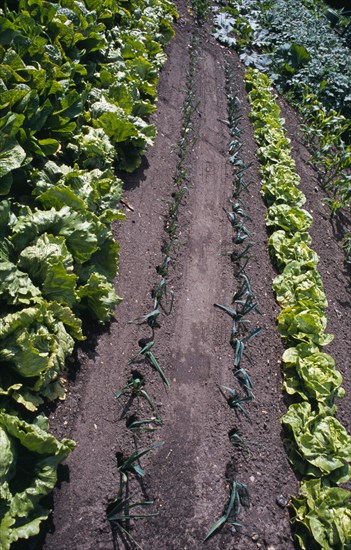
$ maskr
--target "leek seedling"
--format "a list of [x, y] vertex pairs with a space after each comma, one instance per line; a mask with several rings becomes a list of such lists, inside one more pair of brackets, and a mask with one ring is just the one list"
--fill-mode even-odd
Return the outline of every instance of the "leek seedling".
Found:
[[[141, 431], [148, 432], [156, 431], [157, 427], [156, 426], [159, 425], [161, 424], [159, 420], [154, 417], [141, 420], [138, 420], [136, 416], [132, 414], [127, 420], [126, 424], [127, 428], [133, 432]], [[154, 426], [152, 425], [157, 424]]]
[[153, 353], [149, 351], [145, 353], [145, 355], [154, 369], [159, 373], [161, 378], [165, 385], [169, 387], [170, 383], [161, 367], [153, 354]]
[[[230, 498], [227, 508], [225, 512], [221, 517], [211, 528], [207, 534], [203, 542], [205, 542], [217, 533], [226, 523], [233, 527], [241, 526], [243, 525], [235, 521], [239, 515], [241, 510], [241, 504], [245, 507], [249, 507], [249, 494], [248, 489], [246, 484], [242, 484], [236, 481], [231, 481], [232, 486]], [[233, 516], [233, 520], [230, 519], [231, 514]]]
[[151, 398], [143, 387], [145, 382], [142, 376], [134, 378], [135, 377], [131, 377], [128, 381], [127, 385], [117, 392], [115, 394], [116, 399], [119, 399], [121, 396], [129, 394], [132, 397], [141, 397], [145, 399], [148, 403], [155, 414], [158, 421], [162, 423], [161, 419], [159, 415], [156, 407], [153, 402]]
[[[161, 303], [163, 295], [166, 295], [166, 300], [168, 294], [167, 287], [168, 281], [163, 277], [158, 285], [154, 288], [152, 292], [152, 296], [154, 299], [154, 307], [156, 310]], [[167, 313], [164, 308], [163, 306], [162, 309], [168, 316], [171, 312], [173, 307], [174, 297], [174, 293], [171, 289], [170, 293], [171, 297], [171, 301], [170, 305], [169, 310]]]
[[108, 520], [112, 523], [117, 524], [118, 527], [120, 527], [119, 522], [124, 521], [131, 519], [144, 519], [142, 518], [157, 516], [159, 513], [146, 514], [130, 514], [129, 511], [134, 508], [141, 506], [149, 506], [155, 503], [152, 501], [144, 501], [130, 504], [131, 496], [124, 499], [117, 497], [115, 501], [113, 502], [107, 515]]
[[234, 376], [238, 379], [238, 381], [243, 388], [247, 395], [248, 396], [254, 397], [252, 392], [253, 386], [252, 382], [250, 378], [245, 369], [241, 368], [234, 372]]
[[249, 446], [245, 439], [242, 438], [240, 433], [237, 429], [233, 428], [235, 429], [230, 430], [229, 435], [230, 442], [232, 443], [234, 447], [238, 447], [239, 448], [243, 451], [247, 451], [249, 450]]
[[[226, 400], [230, 408], [236, 409], [240, 409], [247, 418], [251, 423], [251, 418], [242, 405], [242, 403], [248, 402], [253, 400], [252, 395], [244, 397], [240, 396], [237, 391], [225, 386], [219, 386], [220, 391], [223, 396]], [[230, 395], [228, 398], [222, 388], [227, 391]]]
[[245, 345], [248, 340], [257, 335], [262, 331], [262, 327], [257, 327], [249, 334], [240, 340], [240, 339], [234, 337], [234, 332], [232, 331], [230, 342], [231, 345], [234, 350], [234, 356], [233, 363], [234, 367], [238, 368], [245, 349]]
[[153, 341], [151, 341], [147, 343], [144, 345], [144, 341], [140, 340], [139, 343], [141, 350], [132, 358], [128, 361], [128, 365], [132, 364], [137, 359], [142, 355], [143, 355], [147, 352], [154, 346], [155, 342]]
[[163, 277], [164, 277], [167, 275], [170, 262], [171, 262], [171, 257], [167, 255], [166, 257], [160, 266], [157, 266], [156, 270], [159, 275]]
[[248, 255], [247, 254], [251, 248], [252, 247], [252, 243], [249, 243], [242, 252], [236, 253], [234, 252], [230, 253], [230, 255], [231, 259], [234, 263], [238, 261], [242, 258], [245, 257], [245, 259]]
[[140, 317], [133, 319], [135, 320], [129, 321], [129, 324], [140, 324], [147, 323], [150, 327], [154, 327], [155, 326], [157, 322], [157, 318], [160, 313], [159, 309], [154, 309], [153, 311]]
[[232, 304], [233, 303], [237, 302], [236, 301], [241, 299], [246, 294], [252, 297], [253, 299], [254, 295], [248, 278], [244, 273], [240, 276], [242, 280], [243, 278], [243, 283], [233, 296]]
[[129, 520], [142, 519], [157, 516], [158, 513], [145, 514], [137, 513], [130, 513], [131, 510], [138, 507], [147, 507], [153, 505], [154, 501], [143, 501], [132, 504], [130, 502], [132, 495], [123, 499], [122, 491], [120, 491], [113, 503], [107, 508], [107, 518], [114, 527], [118, 529], [132, 541], [135, 546], [142, 550], [142, 548], [132, 536], [128, 530], [129, 524]]
[[160, 442], [143, 449], [134, 452], [126, 458], [124, 459], [123, 455], [117, 452], [118, 470], [122, 477], [122, 482], [126, 484], [128, 477], [128, 473], [132, 472], [140, 476], [140, 477], [144, 477], [145, 473], [139, 464], [136, 463], [144, 456], [154, 449], [158, 448], [164, 444], [164, 442]]
[[[133, 358], [128, 361], [129, 366], [131, 364], [142, 355], [147, 359], [149, 363], [159, 374], [162, 380], [166, 386], [170, 386], [170, 383], [165, 374], [154, 355], [150, 350], [154, 346], [155, 342], [151, 341], [146, 344]], [[139, 341], [142, 342], [144, 341]]]

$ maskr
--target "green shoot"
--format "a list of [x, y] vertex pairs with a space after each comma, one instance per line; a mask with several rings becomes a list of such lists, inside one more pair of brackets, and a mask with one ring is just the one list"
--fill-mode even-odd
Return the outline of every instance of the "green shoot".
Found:
[[127, 385], [117, 392], [115, 394], [116, 399], [118, 399], [124, 395], [128, 395], [131, 397], [141, 397], [145, 399], [148, 403], [155, 414], [158, 421], [162, 423], [161, 419], [156, 407], [153, 402], [151, 398], [143, 387], [146, 384], [142, 376], [134, 378], [135, 377], [131, 377], [128, 381]]
[[146, 432], [151, 432], [156, 430], [158, 425], [160, 425], [160, 421], [157, 418], [153, 417], [141, 420], [139, 420], [133, 415], [128, 418], [126, 424], [127, 428], [133, 432], [143, 431]]
[[140, 324], [147, 323], [150, 327], [154, 327], [156, 325], [158, 314], [159, 316], [160, 312], [158, 309], [154, 309], [153, 311], [147, 314], [137, 318], [131, 321], [129, 321], [129, 324]]
[[132, 358], [128, 361], [128, 365], [132, 364], [137, 359], [142, 355], [146, 354], [154, 345], [156, 343], [153, 341], [146, 343], [146, 345]]
[[[211, 538], [227, 523], [234, 527], [239, 526], [243, 525], [235, 521], [239, 515], [241, 510], [241, 504], [245, 507], [249, 507], [249, 495], [247, 486], [236, 481], [231, 481], [232, 486], [231, 493], [228, 505], [224, 514], [215, 523], [208, 532], [203, 542], [205, 542]], [[233, 520], [230, 519], [231, 514], [233, 516]]]
[[243, 439], [240, 433], [237, 429], [233, 428], [235, 429], [230, 430], [229, 435], [230, 442], [232, 443], [234, 447], [240, 448], [243, 451], [247, 451], [249, 450], [249, 446], [245, 439]]
[[122, 481], [126, 483], [127, 479], [128, 473], [134, 473], [140, 476], [140, 477], [144, 477], [145, 473], [139, 464], [136, 464], [141, 458], [151, 451], [162, 446], [165, 442], [161, 442], [151, 446], [132, 453], [131, 455], [124, 459], [123, 456], [117, 456], [118, 464], [118, 469], [122, 476]]
[[[252, 395], [244, 397], [240, 396], [237, 391], [225, 386], [219, 386], [220, 391], [223, 396], [226, 400], [230, 408], [235, 409], [239, 409], [245, 415], [247, 419], [251, 422], [251, 418], [242, 405], [242, 403], [248, 402], [253, 400]], [[225, 393], [223, 390], [226, 390], [229, 394], [229, 398]]]
[[245, 369], [241, 368], [234, 372], [234, 376], [238, 379], [238, 381], [245, 391], [247, 395], [248, 396], [252, 396], [253, 398], [252, 388], [253, 390], [253, 385], [251, 380]]
[[154, 355], [150, 350], [154, 346], [155, 342], [151, 341], [146, 344], [133, 358], [128, 361], [129, 366], [131, 364], [142, 355], [147, 359], [149, 363], [159, 374], [162, 380], [166, 386], [170, 386], [170, 383], [165, 374]]

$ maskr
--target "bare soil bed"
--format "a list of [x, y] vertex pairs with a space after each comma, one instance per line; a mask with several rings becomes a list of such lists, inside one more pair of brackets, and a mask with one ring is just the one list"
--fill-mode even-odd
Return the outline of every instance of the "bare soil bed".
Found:
[[[126, 180], [124, 199], [135, 209], [127, 212], [127, 220], [114, 228], [121, 247], [119, 276], [116, 282], [117, 293], [125, 299], [116, 311], [116, 319], [104, 333], [92, 326], [90, 342], [78, 350], [70, 368], [67, 399], [51, 412], [50, 425], [55, 435], [75, 438], [77, 447], [60, 470], [60, 483], [54, 494], [52, 522], [42, 536], [28, 544], [28, 548], [51, 550], [104, 550], [135, 548], [169, 550], [202, 548], [248, 550], [259, 548], [286, 550], [294, 548], [290, 532], [288, 508], [283, 505], [298, 488], [298, 482], [287, 460], [280, 423], [288, 400], [283, 396], [280, 366], [283, 346], [276, 329], [276, 318], [279, 312], [271, 287], [275, 272], [268, 253], [264, 205], [261, 196], [255, 145], [243, 79], [244, 69], [234, 52], [230, 54], [235, 71], [235, 91], [241, 103], [244, 162], [252, 162], [249, 178], [252, 182], [246, 199], [254, 248], [247, 271], [259, 305], [259, 312], [252, 317], [253, 324], [263, 328], [262, 333], [251, 341], [245, 364], [253, 382], [255, 399], [248, 409], [252, 422], [229, 408], [218, 389], [218, 385], [232, 385], [232, 351], [229, 341], [231, 323], [228, 316], [213, 307], [213, 303], [230, 304], [238, 283], [228, 253], [231, 249], [231, 228], [223, 208], [228, 208], [232, 193], [232, 168], [228, 160], [227, 98], [225, 93], [224, 50], [212, 37], [210, 27], [201, 29], [201, 45], [194, 91], [199, 101], [194, 119], [196, 142], [188, 159], [188, 192], [182, 202], [169, 274], [176, 301], [170, 315], [163, 315], [155, 332], [155, 355], [172, 383], [168, 390], [164, 387], [158, 374], [142, 362], [131, 367], [127, 361], [138, 352], [138, 339], [150, 337], [150, 328], [128, 322], [152, 310], [151, 290], [159, 279], [156, 269], [162, 261], [161, 247], [165, 237], [164, 227], [173, 191], [177, 159], [177, 143], [181, 132], [186, 76], [189, 65], [189, 47], [196, 24], [184, 6], [179, 6], [180, 17], [175, 26], [176, 36], [168, 48], [168, 60], [160, 77], [158, 109], [153, 119], [158, 129], [156, 144], [149, 152], [142, 168]], [[343, 375], [347, 398], [339, 402], [338, 415], [347, 429], [351, 430], [351, 378], [348, 340], [351, 332], [351, 321], [349, 275], [343, 267], [343, 255], [334, 233], [318, 184], [317, 174], [308, 163], [308, 156], [295, 112], [281, 99], [282, 109], [309, 210], [315, 219], [312, 228], [313, 246], [320, 257], [319, 267], [329, 302], [329, 330], [336, 336], [329, 349]], [[142, 434], [137, 442], [139, 448], [163, 441], [163, 445], [144, 457], [141, 462], [146, 474], [141, 483], [134, 480], [130, 490], [136, 500], [149, 499], [155, 501], [151, 510], [159, 515], [135, 522], [131, 528], [132, 539], [112, 529], [106, 517], [106, 508], [116, 495], [119, 483], [115, 453], [130, 454], [135, 447], [125, 419], [138, 409], [150, 415], [147, 403], [126, 398], [115, 399], [114, 392], [124, 386], [134, 367], [147, 377], [147, 388], [163, 418], [163, 424], [156, 432]], [[240, 521], [245, 527], [225, 528], [203, 546], [205, 534], [226, 508], [230, 492], [228, 479], [237, 479], [249, 487], [250, 507], [241, 511]], [[252, 444], [245, 454], [234, 448], [227, 433], [236, 426]]]

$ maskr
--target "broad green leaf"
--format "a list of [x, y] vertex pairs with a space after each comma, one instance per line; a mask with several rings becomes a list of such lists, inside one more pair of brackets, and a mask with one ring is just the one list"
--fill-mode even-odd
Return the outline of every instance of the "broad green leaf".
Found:
[[351, 459], [351, 437], [337, 419], [322, 412], [318, 413], [312, 412], [310, 403], [304, 402], [290, 405], [287, 412], [281, 419], [283, 426], [289, 430], [294, 441], [290, 446], [290, 460], [298, 471], [308, 477], [327, 477], [334, 482], [338, 483], [347, 481], [350, 477], [349, 466]]
[[323, 311], [318, 308], [310, 304], [302, 304], [285, 307], [280, 314], [278, 318], [278, 329], [281, 335], [289, 340], [294, 340], [322, 346], [329, 344], [333, 339], [333, 335], [324, 333], [327, 323], [327, 318]]
[[13, 139], [8, 139], [2, 138], [0, 141], [0, 178], [2, 178], [8, 174], [12, 171], [20, 167], [24, 162], [26, 158], [26, 154], [23, 148], [19, 145], [17, 141]]
[[293, 497], [291, 504], [293, 529], [302, 549], [309, 550], [317, 543], [319, 547], [328, 550], [332, 550], [336, 548], [342, 548], [349, 549], [351, 542], [351, 514], [350, 493], [348, 490], [337, 487], [333, 487], [319, 479], [305, 481], [301, 484], [300, 495], [297, 497]]
[[93, 272], [90, 276], [86, 284], [79, 287], [77, 293], [81, 301], [80, 307], [88, 310], [91, 315], [99, 321], [103, 323], [108, 322], [113, 315], [115, 306], [122, 300], [116, 294], [112, 285], [104, 276]]

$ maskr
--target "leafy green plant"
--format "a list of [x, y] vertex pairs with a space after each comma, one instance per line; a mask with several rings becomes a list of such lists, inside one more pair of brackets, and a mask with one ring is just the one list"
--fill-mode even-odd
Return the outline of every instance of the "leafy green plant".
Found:
[[[351, 494], [334, 486], [350, 479], [349, 466], [351, 455], [351, 439], [346, 430], [333, 415], [336, 409], [335, 398], [344, 396], [341, 386], [342, 378], [336, 369], [334, 360], [327, 354], [321, 351], [321, 347], [329, 343], [334, 336], [325, 333], [327, 319], [324, 309], [327, 304], [321, 279], [316, 269], [318, 257], [309, 246], [311, 239], [307, 232], [310, 219], [299, 215], [303, 209], [294, 207], [294, 203], [276, 203], [274, 183], [268, 190], [269, 209], [274, 209], [267, 219], [275, 230], [269, 241], [270, 248], [281, 272], [273, 283], [279, 301], [284, 308], [278, 318], [278, 330], [291, 346], [283, 355], [285, 390], [297, 398], [298, 402], [290, 405], [286, 414], [281, 419], [289, 437], [286, 441], [290, 461], [304, 478], [317, 477], [315, 484], [304, 479], [301, 486], [303, 497], [292, 501], [292, 519], [297, 540], [303, 549], [324, 547], [331, 548], [330, 541], [343, 541], [342, 546], [349, 546], [351, 540], [349, 530], [345, 529], [343, 508], [341, 512], [343, 520], [336, 526], [332, 515], [319, 514], [321, 483], [330, 490], [331, 498], [344, 504]], [[246, 73], [256, 137], [262, 154], [260, 160], [263, 165], [261, 172], [264, 182], [277, 173], [277, 167], [284, 169], [288, 181], [294, 186], [295, 164], [289, 158], [289, 143], [284, 139], [284, 130], [279, 109], [273, 102], [268, 78], [252, 68]], [[283, 212], [294, 212], [284, 220], [278, 211], [283, 206]], [[277, 179], [277, 200], [281, 199], [281, 187]]]
[[46, 418], [42, 415], [38, 415], [34, 423], [29, 423], [0, 409], [0, 448], [1, 452], [0, 485], [2, 505], [0, 515], [0, 538], [1, 548], [9, 550], [16, 541], [23, 538], [28, 538], [39, 533], [41, 522], [46, 520], [51, 511], [39, 503], [43, 498], [51, 492], [57, 482], [57, 467], [75, 447], [75, 443], [65, 438], [60, 442], [47, 432], [48, 427]]
[[299, 472], [307, 477], [326, 477], [335, 483], [347, 482], [350, 477], [349, 464], [351, 457], [351, 438], [339, 421], [324, 411], [317, 413], [312, 412], [310, 404], [306, 402], [291, 405], [282, 418], [282, 425], [289, 430], [294, 439], [294, 444], [289, 446], [289, 458]]
[[292, 498], [291, 505], [292, 512], [291, 517], [294, 526], [295, 536], [301, 549], [306, 550], [321, 548], [328, 550], [336, 548], [347, 548], [351, 539], [350, 524], [351, 508], [349, 491], [341, 488], [331, 486], [320, 479], [309, 480], [302, 482], [299, 496]]
[[341, 387], [342, 377], [336, 368], [334, 359], [328, 354], [319, 351], [318, 347], [309, 344], [301, 343], [295, 347], [286, 349], [283, 355], [284, 373], [285, 382], [284, 387], [288, 394], [297, 394], [304, 400], [313, 400], [328, 407], [333, 407], [336, 397], [343, 397], [345, 393]]

